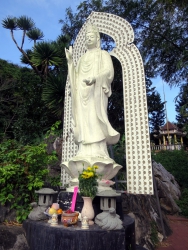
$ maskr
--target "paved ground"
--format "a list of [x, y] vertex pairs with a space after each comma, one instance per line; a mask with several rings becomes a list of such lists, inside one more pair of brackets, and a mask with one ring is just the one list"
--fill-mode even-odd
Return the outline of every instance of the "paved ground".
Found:
[[171, 236], [169, 236], [166, 240], [162, 242], [158, 248], [155, 250], [188, 250], [188, 219], [182, 218], [184, 217], [172, 216], [168, 216], [170, 224], [170, 226], [173, 232]]

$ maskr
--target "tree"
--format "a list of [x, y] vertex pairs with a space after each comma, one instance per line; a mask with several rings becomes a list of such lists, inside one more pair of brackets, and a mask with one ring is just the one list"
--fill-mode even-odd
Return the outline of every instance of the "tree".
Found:
[[[2, 25], [3, 27], [10, 30], [12, 39], [16, 45], [16, 46], [21, 53], [22, 54], [21, 59], [22, 62], [27, 64], [30, 65], [37, 75], [41, 77], [42, 80], [44, 80], [48, 77], [49, 68], [55, 66], [60, 66], [65, 56], [61, 57], [63, 53], [59, 53], [59, 51], [57, 47], [56, 49], [55, 43], [49, 42], [42, 42], [36, 43], [36, 41], [41, 40], [42, 40], [44, 36], [43, 32], [39, 29], [35, 27], [35, 25], [34, 21], [26, 16], [22, 16], [18, 18], [14, 17], [8, 17], [4, 19], [3, 18]], [[24, 51], [23, 47], [25, 39], [27, 35], [29, 39], [30, 40], [34, 41], [34, 46], [32, 49]], [[19, 46], [14, 36], [14, 31], [18, 29], [23, 30], [22, 39], [21, 45]]]
[[177, 124], [179, 128], [183, 129], [188, 132], [188, 84], [186, 84], [181, 86], [179, 95], [177, 97], [176, 106], [175, 104], [176, 109], [175, 109], [178, 114], [177, 116], [176, 114], [176, 119], [178, 123], [179, 124]]
[[62, 73], [60, 73], [56, 76], [52, 74], [48, 77], [47, 81], [43, 89], [42, 98], [42, 99], [51, 112], [53, 113], [58, 120], [63, 120], [64, 106], [64, 96], [65, 92], [66, 80], [65, 75]]
[[152, 87], [152, 83], [150, 79], [146, 78], [146, 92], [147, 96], [148, 112], [149, 118], [150, 132], [155, 132], [159, 130], [160, 126], [164, 125], [165, 117], [164, 102], [161, 101], [161, 99], [160, 95], [155, 89], [155, 87]]
[[[5, 18], [2, 22], [3, 27], [10, 30], [12, 39], [21, 53], [21, 62], [29, 65], [40, 78], [40, 84], [38, 84], [38, 79], [35, 74], [33, 81], [33, 86], [30, 85], [31, 79], [29, 83], [27, 81], [28, 86], [23, 86], [23, 89], [27, 89], [28, 93], [32, 87], [35, 94], [37, 89], [37, 95], [34, 94], [30, 100], [27, 99], [23, 105], [19, 104], [19, 111], [20, 119], [14, 122], [14, 132], [19, 125], [19, 130], [16, 132], [17, 136], [14, 134], [14, 138], [21, 139], [20, 134], [21, 128], [25, 130], [27, 126], [30, 130], [31, 137], [35, 138], [41, 136], [41, 132], [51, 126], [55, 122], [54, 119], [62, 119], [63, 108], [64, 104], [64, 91], [67, 74], [67, 66], [64, 48], [66, 47], [69, 41], [69, 37], [60, 35], [56, 41], [48, 42], [41, 41], [44, 36], [43, 32], [39, 29], [35, 27], [35, 23], [32, 19], [25, 16], [18, 17], [20, 18], [10, 17]], [[18, 44], [14, 36], [14, 31], [18, 29], [23, 30], [22, 41], [20, 47]], [[26, 35], [30, 40], [34, 41], [34, 46], [30, 49], [24, 51], [23, 47]], [[29, 110], [27, 103], [32, 102], [36, 96], [38, 98], [32, 104], [33, 106], [38, 105], [35, 110], [35, 116], [30, 117], [31, 112]], [[37, 127], [37, 123], [35, 119], [41, 120], [42, 121], [41, 128]], [[22, 96], [23, 92], [21, 88], [16, 95], [18, 96]], [[43, 121], [41, 119], [40, 109], [43, 114]], [[37, 113], [40, 117], [36, 118]], [[38, 130], [40, 134], [36, 134]], [[36, 128], [36, 133], [33, 132]], [[41, 89], [38, 89], [39, 85]]]
[[188, 6], [186, 0], [179, 1], [175, 0], [129, 0], [125, 1], [119, 0], [109, 0], [105, 1], [101, 0], [88, 0], [81, 2], [77, 8], [77, 12], [73, 14], [72, 10], [69, 8], [66, 14], [65, 21], [61, 20], [59, 21], [63, 24], [62, 29], [62, 33], [70, 36], [73, 42], [83, 23], [92, 11], [98, 11], [112, 13], [126, 19], [133, 27], [135, 34], [135, 42], [141, 52], [144, 60], [146, 75], [148, 78], [160, 75], [169, 85], [180, 85], [187, 82], [188, 50], [187, 34], [188, 26], [187, 16], [188, 12]]
[[31, 143], [42, 137], [45, 132], [54, 124], [57, 119], [45, 105], [42, 99], [43, 84], [41, 83], [41, 79], [30, 69], [17, 66], [18, 65], [11, 64], [3, 60], [0, 60], [0, 127], [0, 140], [4, 138], [13, 138], [25, 144], [27, 143]]

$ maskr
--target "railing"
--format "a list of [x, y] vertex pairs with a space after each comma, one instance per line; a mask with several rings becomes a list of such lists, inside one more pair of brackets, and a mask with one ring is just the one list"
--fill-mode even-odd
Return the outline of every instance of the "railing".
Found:
[[169, 145], [151, 145], [151, 150], [153, 151], [168, 150], [179, 150], [184, 147], [182, 146], [184, 145], [178, 144], [173, 144]]

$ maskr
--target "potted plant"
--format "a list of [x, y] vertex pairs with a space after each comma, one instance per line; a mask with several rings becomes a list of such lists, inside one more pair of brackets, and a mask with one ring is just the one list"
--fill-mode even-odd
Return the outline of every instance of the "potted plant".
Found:
[[93, 198], [96, 196], [98, 190], [97, 188], [98, 184], [97, 179], [98, 181], [99, 176], [96, 172], [96, 171], [98, 168], [98, 166], [94, 165], [96, 166], [88, 167], [86, 168], [88, 169], [83, 169], [82, 173], [79, 174], [79, 191], [84, 201], [82, 212], [81, 211], [82, 219], [85, 215], [88, 218], [89, 222], [89, 223], [91, 226], [94, 222], [92, 220], [94, 217], [94, 212], [93, 208], [92, 203]]

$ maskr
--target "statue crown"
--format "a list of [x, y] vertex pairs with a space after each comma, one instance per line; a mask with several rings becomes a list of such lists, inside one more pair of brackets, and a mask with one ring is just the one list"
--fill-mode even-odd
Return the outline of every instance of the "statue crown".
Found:
[[89, 23], [86, 27], [86, 33], [93, 32], [95, 33], [99, 33], [97, 26], [90, 24]]

